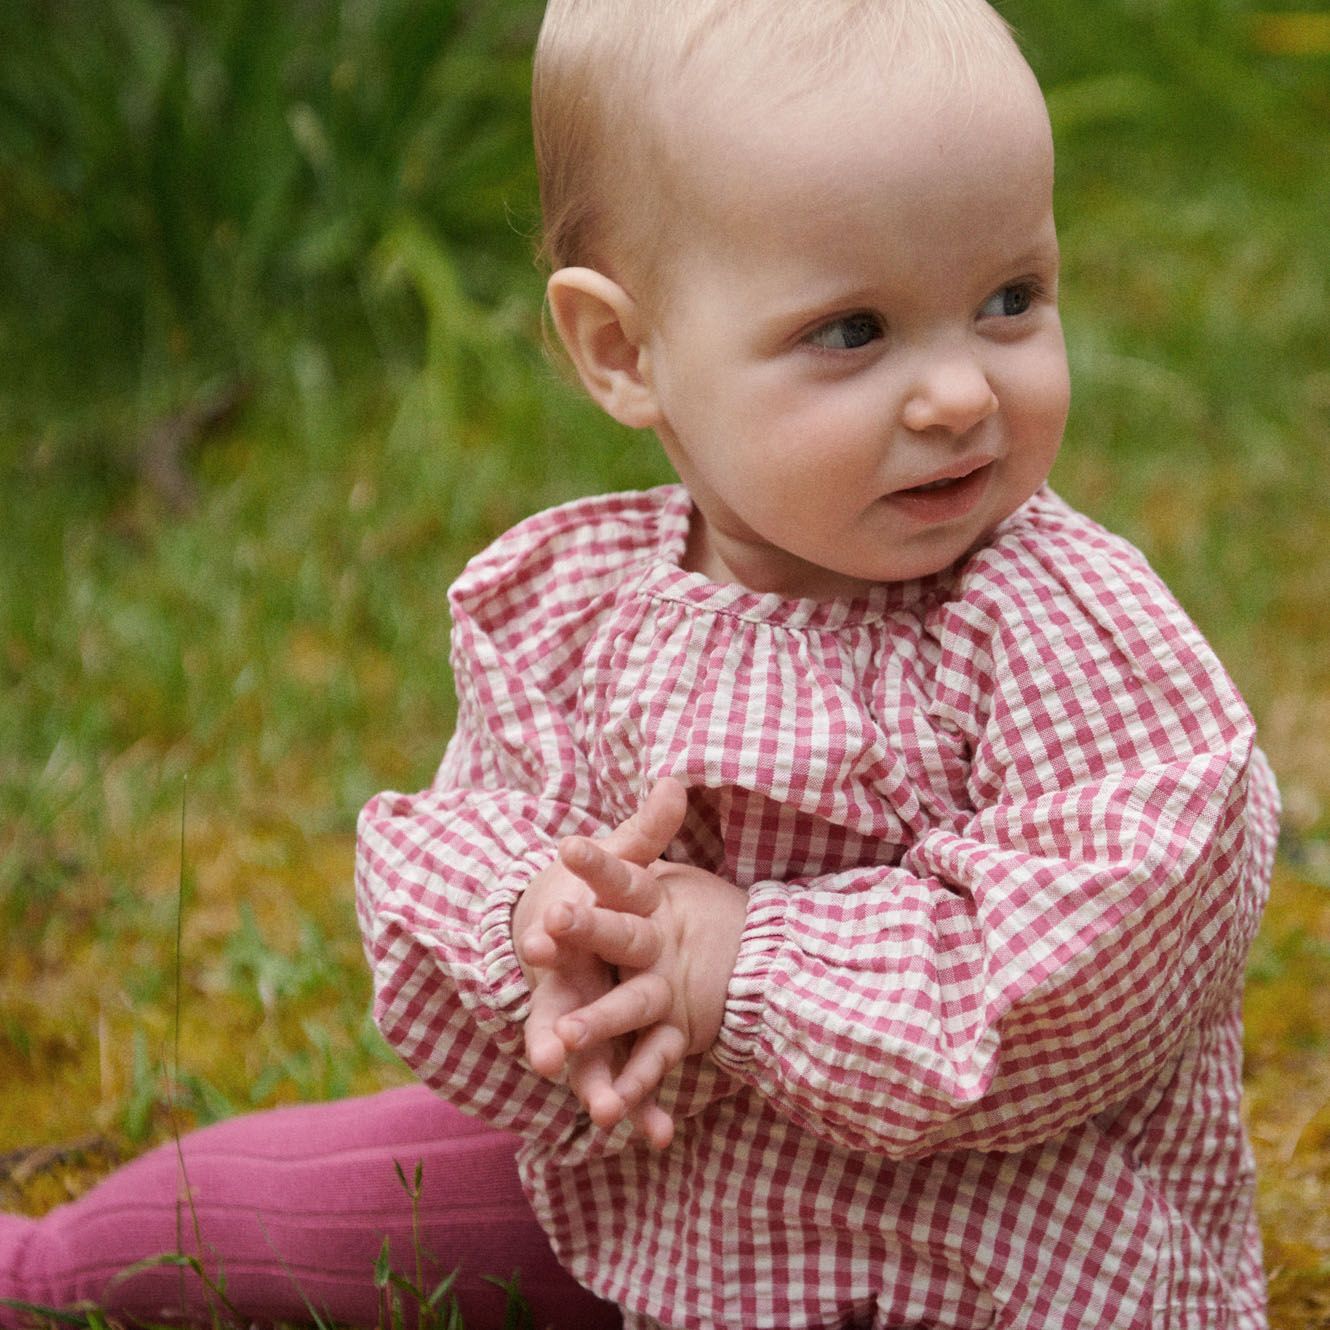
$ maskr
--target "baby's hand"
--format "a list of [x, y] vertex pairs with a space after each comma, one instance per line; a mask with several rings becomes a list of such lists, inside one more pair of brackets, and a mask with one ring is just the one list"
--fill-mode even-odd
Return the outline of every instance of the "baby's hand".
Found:
[[[687, 1055], [703, 1053], [713, 1045], [722, 1021], [726, 995], [738, 951], [746, 910], [746, 895], [739, 887], [699, 868], [660, 861], [636, 865], [610, 853], [604, 843], [571, 837], [560, 847], [561, 862], [593, 891], [596, 904], [569, 900], [549, 912], [546, 922], [555, 945], [602, 957], [628, 976], [606, 993], [558, 1018], [553, 1031], [573, 1056], [633, 1033], [638, 1034], [628, 1059], [608, 1087], [599, 1085], [593, 1118], [607, 1127], [650, 1103], [663, 1078]], [[647, 1138], [662, 1149], [672, 1136], [673, 1122], [657, 1107]]]
[[[557, 1022], [565, 1015], [588, 1006], [611, 991], [617, 979], [612, 966], [637, 962], [638, 952], [608, 947], [608, 955], [580, 945], [565, 930], [570, 911], [595, 905], [593, 890], [560, 860], [534, 878], [516, 904], [513, 915], [514, 944], [533, 996], [524, 1032], [528, 1059], [538, 1073], [554, 1080], [567, 1071], [569, 1084], [597, 1122], [617, 1123], [623, 1116], [621, 1099], [611, 1088], [618, 1057], [613, 1041], [587, 1041], [574, 1053], [554, 1031]], [[676, 780], [662, 780], [652, 789], [639, 812], [594, 842], [625, 862], [640, 867], [657, 859], [677, 833], [686, 809], [686, 793]], [[644, 1097], [634, 1108], [633, 1119], [648, 1138], [659, 1138], [669, 1119]]]
[[608, 964], [591, 951], [556, 947], [546, 930], [546, 917], [557, 917], [574, 902], [595, 899], [585, 884], [557, 861], [532, 879], [514, 907], [512, 924], [515, 950], [531, 991], [531, 1009], [524, 1028], [527, 1057], [534, 1070], [551, 1080], [564, 1073], [567, 1050], [551, 1029], [560, 1015], [606, 993], [613, 985], [614, 975]]

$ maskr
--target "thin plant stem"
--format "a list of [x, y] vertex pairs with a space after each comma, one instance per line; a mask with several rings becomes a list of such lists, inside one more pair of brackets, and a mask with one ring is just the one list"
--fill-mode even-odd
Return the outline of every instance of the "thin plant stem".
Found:
[[[176, 1099], [176, 1088], [180, 1082], [180, 1046], [183, 1009], [183, 923], [187, 854], [188, 773], [182, 783], [175, 933], [172, 1065], [167, 1079], [166, 1106], [176, 1153], [183, 1194], [177, 1198], [176, 1219], [177, 1254], [180, 1259], [180, 1297], [182, 1309], [186, 1304], [186, 1281], [188, 1272], [193, 1271], [202, 1282], [208, 1294], [210, 1313], [214, 1328], [223, 1325], [218, 1313], [218, 1304], [239, 1324], [245, 1320], [226, 1296], [224, 1282], [210, 1277], [203, 1264], [204, 1246], [201, 1225], [186, 1165]], [[187, 1257], [184, 1253], [186, 1205], [188, 1211], [197, 1257]]]

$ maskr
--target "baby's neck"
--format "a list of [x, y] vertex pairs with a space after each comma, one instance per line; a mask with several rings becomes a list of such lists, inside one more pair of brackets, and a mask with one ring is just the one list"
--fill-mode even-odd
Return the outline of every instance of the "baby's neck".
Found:
[[701, 574], [713, 582], [724, 585], [737, 585], [755, 593], [777, 595], [790, 600], [804, 599], [816, 601], [853, 600], [865, 595], [877, 584], [817, 566], [745, 532], [727, 532], [708, 522], [699, 509], [694, 508], [682, 564], [684, 570]]

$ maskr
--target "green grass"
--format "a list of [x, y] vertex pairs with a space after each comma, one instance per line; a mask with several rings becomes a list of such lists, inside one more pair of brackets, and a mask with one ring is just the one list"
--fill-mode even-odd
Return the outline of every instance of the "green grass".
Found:
[[[193, 1121], [276, 1101], [345, 1095], [403, 1079], [364, 1017], [368, 991], [349, 891], [354, 814], [374, 790], [427, 783], [453, 720], [443, 590], [469, 554], [524, 513], [574, 495], [664, 479], [652, 442], [612, 429], [563, 385], [541, 355], [539, 285], [528, 255], [534, 207], [524, 98], [537, 4], [389, 0], [371, 7], [320, 0], [276, 10], [244, 0], [118, 0], [92, 9], [49, 0], [0, 8], [0, 805], [0, 1150], [98, 1133], [129, 1150], [167, 1133], [162, 1068], [176, 1027], [187, 1050], [181, 1105]], [[1068, 497], [1142, 546], [1213, 641], [1255, 708], [1286, 795], [1288, 833], [1278, 889], [1252, 972], [1252, 1097], [1278, 1325], [1312, 1326], [1330, 1299], [1318, 1214], [1330, 1209], [1330, 1135], [1323, 1090], [1330, 1021], [1318, 976], [1330, 935], [1330, 509], [1330, 290], [1330, 48], [1313, 12], [1274, 26], [1235, 0], [1104, 0], [1092, 7], [1014, 0], [1007, 5], [1049, 93], [1059, 149], [1065, 312], [1076, 396], [1056, 483]], [[152, 487], [140, 458], [161, 422], [232, 388], [242, 409], [182, 451], [196, 499], [179, 509]], [[171, 999], [181, 799], [188, 780], [190, 813], [180, 1022]], [[57, 1170], [4, 1201], [39, 1209], [84, 1180]]]

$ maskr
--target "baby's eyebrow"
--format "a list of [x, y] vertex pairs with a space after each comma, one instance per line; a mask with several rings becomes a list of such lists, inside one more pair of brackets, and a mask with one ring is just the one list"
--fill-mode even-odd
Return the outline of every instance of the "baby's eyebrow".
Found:
[[823, 323], [859, 315], [874, 315], [882, 295], [859, 287], [839, 289], [830, 287], [821, 291], [813, 291], [784, 303], [773, 302], [769, 315], [762, 320], [774, 328], [787, 327], [803, 324], [812, 329]]
[[1056, 235], [1045, 239], [1041, 239], [1019, 254], [1012, 262], [1012, 266], [1018, 267], [1023, 266], [1037, 267], [1042, 266], [1057, 266], [1060, 261], [1060, 248]]

